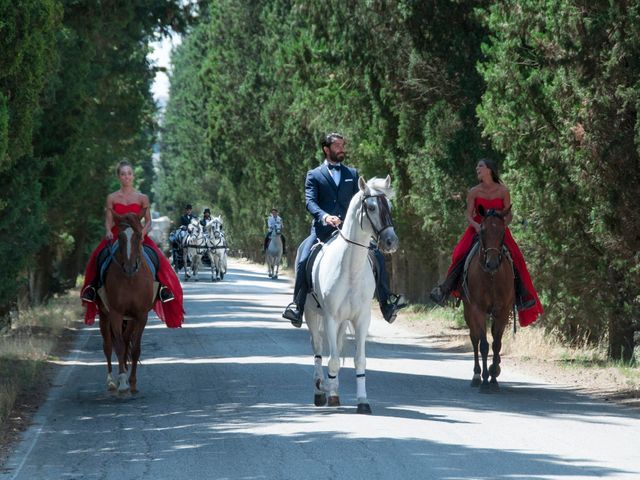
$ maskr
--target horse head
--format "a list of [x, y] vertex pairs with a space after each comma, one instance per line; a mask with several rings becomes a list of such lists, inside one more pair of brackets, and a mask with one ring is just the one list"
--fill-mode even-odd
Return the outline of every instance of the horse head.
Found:
[[[140, 217], [132, 213], [128, 213], [124, 215], [120, 215], [113, 212], [113, 218], [115, 223], [118, 227], [118, 241], [119, 245], [116, 255], [116, 262], [121, 268], [127, 277], [131, 277], [139, 271], [142, 261], [142, 254], [143, 230]], [[144, 216], [146, 208], [140, 215]]]
[[217, 239], [221, 238], [223, 235], [222, 226], [222, 222], [221, 217], [217, 216], [218, 217], [213, 217], [211, 221], [208, 223], [212, 236]]
[[359, 179], [360, 199], [359, 223], [363, 229], [363, 219], [367, 219], [371, 229], [371, 233], [375, 238], [379, 249], [385, 253], [392, 253], [396, 251], [399, 244], [399, 240], [395, 233], [391, 215], [391, 206], [389, 201], [393, 196], [393, 192], [391, 186], [391, 179], [389, 175], [384, 179], [373, 178], [367, 183], [362, 175]]
[[511, 210], [511, 206], [504, 210], [486, 209], [480, 204], [477, 210], [482, 219], [479, 237], [480, 241], [481, 265], [483, 270], [490, 272], [495, 272], [499, 267], [503, 257], [503, 245], [506, 225], [505, 218]]

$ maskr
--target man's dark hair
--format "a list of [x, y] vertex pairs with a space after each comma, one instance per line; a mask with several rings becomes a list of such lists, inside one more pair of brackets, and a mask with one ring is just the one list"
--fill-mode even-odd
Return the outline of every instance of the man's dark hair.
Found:
[[339, 133], [333, 132], [334, 133], [329, 133], [324, 136], [321, 142], [321, 146], [322, 148], [326, 147], [330, 147], [335, 141], [335, 140], [340, 139], [344, 140], [344, 139], [343, 135]]
[[192, 209], [192, 205], [191, 204], [187, 204], [185, 207], [185, 211], [186, 210]]

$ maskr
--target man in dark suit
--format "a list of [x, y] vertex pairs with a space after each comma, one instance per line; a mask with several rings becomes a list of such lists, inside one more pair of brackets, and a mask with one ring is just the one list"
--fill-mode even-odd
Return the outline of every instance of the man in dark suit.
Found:
[[196, 216], [192, 214], [192, 205], [188, 203], [185, 207], [185, 212], [180, 218], [180, 222], [181, 226], [188, 226], [193, 218], [197, 218]]
[[[345, 154], [343, 135], [336, 133], [330, 133], [323, 138], [321, 144], [325, 159], [322, 165], [308, 172], [305, 183], [306, 208], [314, 217], [313, 223], [309, 237], [303, 241], [296, 267], [296, 276], [294, 290], [294, 301], [284, 310], [283, 317], [290, 320], [295, 327], [300, 327], [308, 290], [305, 272], [305, 265], [313, 245], [318, 240], [326, 242], [340, 225], [348, 209], [351, 199], [358, 191], [358, 175], [357, 169], [343, 165]], [[398, 310], [407, 305], [403, 296], [390, 294], [388, 288], [384, 258], [377, 248], [374, 252], [378, 265], [376, 279], [378, 298], [384, 318], [390, 323], [394, 322]]]

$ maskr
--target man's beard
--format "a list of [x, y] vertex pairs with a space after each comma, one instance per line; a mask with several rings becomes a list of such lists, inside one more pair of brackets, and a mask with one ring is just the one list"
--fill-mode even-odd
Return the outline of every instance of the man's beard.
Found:
[[344, 159], [344, 154], [342, 154], [342, 158], [338, 157], [338, 154], [332, 151], [330, 153], [330, 160], [333, 162], [337, 163], [341, 163]]

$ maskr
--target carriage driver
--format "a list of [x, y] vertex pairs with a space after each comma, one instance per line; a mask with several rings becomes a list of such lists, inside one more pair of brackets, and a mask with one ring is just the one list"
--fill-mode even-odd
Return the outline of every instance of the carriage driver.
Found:
[[205, 224], [210, 221], [211, 221], [212, 217], [211, 216], [211, 212], [209, 208], [205, 208], [203, 212], [203, 217], [200, 221], [200, 223], [203, 227], [207, 225]]
[[[266, 253], [269, 243], [273, 229], [278, 225], [279, 225], [281, 229], [284, 229], [284, 224], [282, 218], [278, 215], [278, 210], [274, 207], [271, 211], [271, 215], [267, 219], [267, 226], [268, 230], [264, 241], [263, 254]], [[283, 255], [286, 255], [286, 240], [284, 235], [281, 235], [283, 251]]]
[[[283, 317], [291, 321], [293, 326], [301, 327], [304, 308], [308, 291], [305, 270], [305, 265], [313, 245], [318, 240], [326, 242], [341, 224], [353, 196], [359, 191], [358, 184], [359, 175], [356, 169], [342, 164], [345, 157], [344, 138], [340, 133], [329, 133], [322, 139], [321, 146], [325, 158], [321, 165], [307, 172], [305, 186], [306, 208], [314, 217], [312, 232], [302, 243], [296, 268], [296, 275], [294, 291], [294, 301], [284, 310]], [[407, 304], [403, 295], [390, 294], [383, 255], [377, 248], [372, 252], [377, 264], [375, 270], [377, 296], [384, 319], [391, 324], [395, 320], [398, 310]]]
[[180, 225], [185, 227], [189, 226], [190, 223], [193, 218], [197, 218], [196, 216], [192, 214], [192, 205], [188, 203], [185, 207], [185, 212], [180, 218]]

